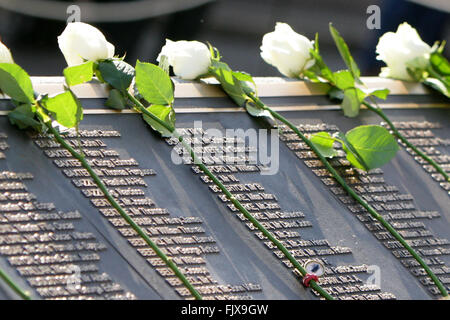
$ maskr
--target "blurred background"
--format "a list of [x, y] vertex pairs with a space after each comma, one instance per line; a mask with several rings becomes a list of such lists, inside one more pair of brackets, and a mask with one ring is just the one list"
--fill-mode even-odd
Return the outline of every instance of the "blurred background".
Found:
[[[87, 0], [83, 1], [47, 0], [0, 0], [0, 38], [12, 50], [15, 60], [33, 76], [61, 75], [66, 64], [57, 46], [57, 36], [62, 33], [68, 18], [78, 14], [72, 5], [79, 5], [81, 21], [90, 23], [101, 29], [108, 40], [116, 46], [116, 54], [127, 54], [127, 61], [134, 64], [137, 58], [143, 61], [154, 62], [167, 37], [173, 40], [192, 40], [209, 41], [219, 49], [225, 61], [235, 69], [246, 71], [255, 76], [279, 76], [275, 68], [269, 66], [258, 56], [263, 34], [273, 31], [276, 21], [289, 23], [295, 30], [311, 39], [319, 32], [322, 55], [333, 69], [344, 67], [327, 29], [331, 21], [348, 42], [351, 50], [364, 75], [376, 75], [382, 65], [375, 58], [375, 49], [379, 36], [388, 31], [395, 31], [399, 23], [406, 21], [417, 28], [424, 41], [432, 45], [435, 40], [450, 40], [450, 0], [223, 0]], [[371, 14], [366, 11], [371, 4], [380, 7], [381, 29], [369, 29], [366, 23]], [[447, 58], [450, 52], [448, 47], [446, 52]]]

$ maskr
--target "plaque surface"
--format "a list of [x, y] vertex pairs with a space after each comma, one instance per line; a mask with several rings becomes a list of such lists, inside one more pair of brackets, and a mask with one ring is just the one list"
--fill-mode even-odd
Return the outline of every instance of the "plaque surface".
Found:
[[[188, 141], [197, 141], [198, 152], [208, 152], [205, 163], [253, 215], [286, 246], [299, 261], [321, 260], [326, 270], [319, 283], [334, 296], [343, 299], [427, 299], [437, 297], [439, 293], [424, 272], [400, 245], [338, 186], [314, 155], [289, 129], [281, 127], [277, 136], [279, 155], [278, 169], [275, 174], [265, 174], [270, 166], [260, 161], [250, 162], [259, 149], [234, 137], [213, 138], [207, 134], [212, 127], [224, 134], [230, 129], [270, 129], [268, 121], [251, 118], [226, 98], [206, 95], [202, 97], [180, 97], [176, 100], [177, 126]], [[0, 267], [37, 299], [191, 299], [190, 294], [173, 274], [109, 205], [80, 164], [50, 138], [20, 131], [10, 125], [4, 112], [0, 119]], [[305, 289], [284, 256], [247, 221], [195, 165], [174, 162], [174, 155], [183, 153], [172, 139], [163, 139], [148, 128], [138, 115], [130, 112], [112, 112], [103, 108], [104, 98], [82, 98], [86, 112], [78, 139], [72, 131], [65, 139], [75, 147], [81, 146], [91, 164], [119, 202], [180, 268], [203, 296], [210, 299], [319, 299], [313, 291]], [[425, 259], [449, 290], [450, 283], [450, 185], [402, 146], [395, 159], [381, 169], [365, 173], [350, 168], [343, 157], [334, 158], [333, 164], [360, 195], [380, 212]], [[448, 106], [433, 96], [393, 96], [386, 112], [408, 138], [450, 171], [450, 122]], [[279, 109], [305, 133], [345, 131], [362, 124], [380, 124], [380, 119], [365, 109], [357, 119], [346, 118], [321, 96], [263, 97], [267, 104]], [[220, 151], [224, 148], [240, 163], [223, 165]], [[16, 297], [0, 282], [0, 299], [11, 299]], [[6, 111], [8, 100], [0, 102], [0, 111]], [[418, 102], [423, 108], [410, 108]], [[276, 131], [266, 137], [269, 142]]]

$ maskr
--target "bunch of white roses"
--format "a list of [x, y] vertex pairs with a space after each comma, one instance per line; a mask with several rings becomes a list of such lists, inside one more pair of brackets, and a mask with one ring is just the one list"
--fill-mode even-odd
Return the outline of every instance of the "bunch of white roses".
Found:
[[[429, 45], [422, 41], [416, 30], [405, 22], [400, 25], [396, 32], [389, 32], [380, 37], [376, 50], [378, 55], [377, 59], [385, 62], [387, 67], [382, 68], [380, 76], [409, 81], [414, 80], [408, 72], [408, 68], [423, 68], [427, 65], [432, 49]], [[274, 31], [264, 35], [261, 47], [261, 56], [265, 62], [277, 68], [279, 72], [288, 77], [301, 77], [302, 73], [314, 65], [315, 61], [310, 52], [313, 48], [315, 42], [297, 33], [287, 23], [277, 23]], [[165, 54], [169, 59], [169, 63], [173, 68], [175, 75], [183, 79], [192, 80], [206, 75], [211, 62], [210, 50], [205, 44], [197, 41], [175, 41], [167, 40], [166, 45], [162, 48], [160, 56]]]
[[[395, 32], [389, 32], [380, 37], [376, 50], [378, 55], [377, 59], [385, 62], [387, 66], [381, 69], [380, 76], [409, 81], [413, 80], [407, 68], [423, 68], [427, 65], [432, 49], [429, 45], [422, 41], [416, 30], [407, 23], [402, 23]], [[261, 47], [261, 56], [265, 62], [277, 68], [279, 72], [288, 77], [301, 77], [303, 72], [313, 66], [315, 61], [310, 53], [315, 43], [304, 36], [297, 33], [286, 23], [277, 23], [274, 31], [264, 35]], [[76, 22], [68, 24], [65, 30], [58, 38], [59, 46], [69, 66], [79, 65], [86, 61], [95, 61], [113, 58], [115, 51], [114, 47], [97, 28], [85, 23]], [[207, 45], [198, 41], [176, 41], [167, 40], [161, 51], [158, 61], [162, 55], [167, 56], [169, 63], [177, 77], [188, 80], [196, 79], [206, 75], [211, 64], [211, 52]], [[8, 48], [0, 42], [0, 63], [14, 63]]]

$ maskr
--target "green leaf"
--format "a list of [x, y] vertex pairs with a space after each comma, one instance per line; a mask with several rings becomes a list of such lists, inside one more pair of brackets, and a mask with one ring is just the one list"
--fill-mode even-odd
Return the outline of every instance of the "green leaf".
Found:
[[43, 127], [39, 121], [35, 119], [35, 111], [33, 106], [29, 104], [24, 104], [17, 107], [12, 111], [8, 113], [9, 120], [12, 125], [16, 125], [20, 129], [25, 129], [31, 127], [36, 130], [40, 132]]
[[442, 75], [449, 76], [450, 74], [450, 63], [441, 53], [437, 52], [433, 52], [430, 56], [430, 62], [434, 70]]
[[120, 91], [116, 89], [112, 89], [109, 93], [109, 95], [108, 99], [105, 104], [106, 106], [111, 108], [114, 109], [121, 110], [125, 108], [126, 106], [126, 99], [125, 99]]
[[244, 107], [248, 99], [248, 98], [243, 86], [243, 81], [239, 80], [236, 76], [237, 76], [243, 79], [245, 78], [243, 74], [239, 74], [232, 71], [227, 64], [213, 59], [211, 65], [209, 69], [211, 75], [215, 77], [221, 84], [222, 88], [235, 103], [239, 106]]
[[241, 81], [254, 83], [254, 81], [251, 75], [247, 73], [238, 71], [233, 71], [233, 76], [237, 79]]
[[51, 98], [46, 97], [41, 101], [44, 108], [50, 112], [57, 122], [64, 126], [68, 128], [72, 128], [77, 126], [83, 117], [83, 111], [80, 102], [72, 92], [71, 90], [68, 90], [63, 93]]
[[233, 71], [232, 73], [234, 78], [235, 78], [240, 81], [240, 83], [242, 87], [246, 94], [250, 94], [249, 93], [257, 95], [256, 88], [256, 83], [255, 83], [253, 78], [250, 74], [243, 72], [237, 71]]
[[250, 94], [257, 96], [256, 85], [251, 75], [244, 72], [234, 71], [225, 63], [218, 60], [221, 54], [217, 53], [217, 59], [213, 59], [209, 70], [210, 74], [216, 78], [221, 84], [222, 88], [235, 103], [240, 106], [245, 106], [246, 110], [251, 116], [258, 117], [267, 117], [273, 119], [273, 118], [269, 111], [262, 108], [253, 103], [249, 98]]
[[[170, 106], [156, 105], [152, 105], [146, 108], [147, 110], [159, 119], [174, 129], [176, 119], [174, 109]], [[163, 137], [172, 137], [172, 132], [162, 125], [147, 115], [143, 114], [144, 119], [154, 130], [159, 132]]]
[[331, 136], [328, 132], [319, 132], [311, 136], [310, 140], [318, 150], [321, 155], [327, 158], [332, 158], [338, 155], [338, 150], [334, 149], [333, 145], [336, 139]]
[[340, 131], [337, 135], [337, 137], [342, 145], [343, 150], [345, 151], [347, 160], [355, 167], [363, 170], [368, 171], [369, 170], [368, 166], [364, 161], [364, 160], [359, 154], [357, 151], [347, 139], [345, 135], [341, 132]]
[[69, 67], [65, 68], [63, 72], [68, 86], [75, 86], [92, 80], [94, 72], [94, 62], [90, 61], [83, 64], [71, 67]]
[[340, 102], [341, 104], [344, 98], [344, 91], [333, 86], [334, 87], [330, 87], [329, 91], [327, 93], [328, 97], [333, 101]]
[[213, 76], [218, 80], [222, 87], [222, 88], [227, 94], [237, 105], [242, 107], [245, 106], [246, 110], [251, 116], [258, 117], [267, 117], [273, 119], [273, 118], [269, 111], [264, 109], [253, 103], [249, 97], [251, 95], [257, 96], [256, 85], [252, 76], [246, 72], [234, 71], [225, 63], [220, 61], [220, 54], [217, 49], [210, 46], [211, 54], [213, 57], [209, 70], [209, 74]]
[[344, 90], [344, 97], [341, 106], [343, 110], [345, 116], [350, 117], [356, 117], [359, 113], [361, 104], [364, 99], [366, 95], [365, 96], [364, 92], [359, 89], [355, 88], [351, 88]]
[[344, 149], [347, 153], [347, 159], [356, 167], [367, 171], [373, 169], [381, 167], [390, 161], [396, 154], [399, 149], [399, 147], [395, 139], [386, 128], [376, 125], [363, 125], [355, 128], [347, 132], [345, 136], [340, 135], [339, 138], [344, 138]]
[[334, 73], [335, 86], [340, 89], [344, 90], [355, 87], [355, 80], [352, 74], [349, 70], [343, 70]]
[[98, 73], [100, 73], [102, 80], [110, 85], [114, 88], [121, 91], [126, 91], [130, 86], [135, 74], [135, 69], [123, 60], [106, 60], [99, 63], [97, 69]]
[[364, 93], [368, 96], [374, 96], [380, 99], [385, 100], [386, 100], [388, 95], [389, 95], [390, 91], [389, 89], [383, 88], [385, 89], [381, 89], [365, 90]]
[[273, 117], [269, 111], [261, 108], [257, 106], [253, 103], [249, 101], [248, 100], [245, 107], [247, 111], [251, 116], [256, 117], [267, 117], [273, 119]]
[[28, 74], [19, 66], [15, 64], [4, 63], [0, 63], [0, 90], [7, 95], [12, 99], [17, 101], [21, 103], [33, 104], [34, 100], [34, 91], [32, 85], [31, 80]]
[[147, 102], [157, 105], [171, 105], [174, 100], [174, 89], [172, 81], [167, 73], [156, 65], [148, 63], [143, 63], [138, 60], [136, 67], [136, 85], [140, 94], [142, 95]]
[[360, 79], [360, 71], [350, 52], [350, 51], [345, 41], [339, 33], [332, 25], [330, 22], [329, 26], [330, 32], [332, 36], [340, 54], [344, 61], [347, 66], [352, 74], [355, 81], [361, 84], [362, 83]]

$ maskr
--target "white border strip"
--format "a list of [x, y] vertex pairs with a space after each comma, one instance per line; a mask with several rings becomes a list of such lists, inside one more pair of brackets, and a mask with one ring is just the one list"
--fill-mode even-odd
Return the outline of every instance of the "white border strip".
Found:
[[[313, 83], [302, 81], [292, 81], [281, 78], [255, 78], [259, 96], [262, 97], [281, 97], [312, 96], [325, 95], [328, 89], [327, 84]], [[181, 81], [175, 78], [175, 98], [206, 98], [225, 97], [224, 93], [215, 80], [208, 80], [207, 83], [203, 82], [195, 82]], [[423, 95], [430, 94], [430, 90], [420, 83], [414, 83], [375, 77], [363, 77], [362, 79], [369, 89], [384, 88], [389, 88], [391, 95]], [[37, 92], [53, 95], [64, 91], [64, 77], [31, 77], [34, 87]], [[74, 93], [80, 98], [108, 98], [108, 89], [105, 84], [95, 83], [88, 83], [73, 87]]]

